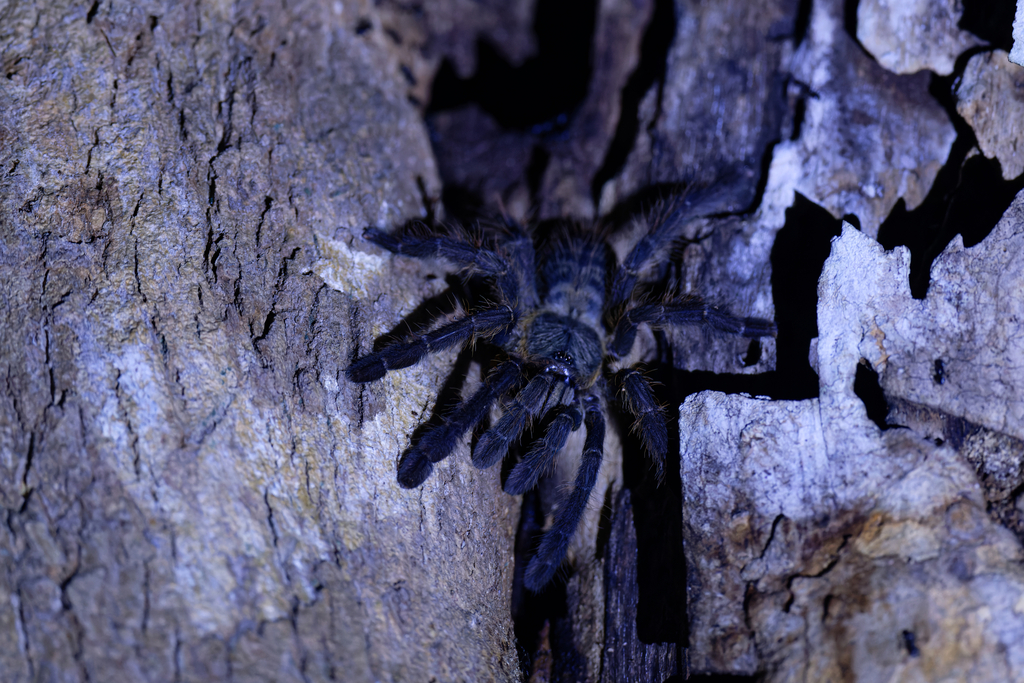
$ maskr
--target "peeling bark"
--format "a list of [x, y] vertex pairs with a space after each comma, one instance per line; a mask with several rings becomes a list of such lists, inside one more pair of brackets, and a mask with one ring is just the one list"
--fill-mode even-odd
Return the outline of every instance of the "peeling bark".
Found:
[[1024, 68], [1010, 62], [1007, 54], [1002, 49], [973, 56], [968, 63], [960, 85], [957, 89], [957, 111], [971, 126], [977, 137], [979, 146], [986, 157], [999, 159], [1004, 180], [1009, 180], [1020, 176], [1024, 170]]
[[955, 0], [916, 0], [912, 2], [889, 2], [885, 0], [867, 0], [857, 5], [857, 40], [887, 69], [898, 74], [910, 74], [927, 69], [939, 75], [948, 75], [953, 72], [956, 58], [966, 50], [985, 43], [981, 39], [957, 27], [963, 13], [963, 5]]
[[[690, 602], [692, 660], [696, 669], [749, 674], [766, 670], [769, 681], [848, 679], [852, 680], [935, 679], [937, 671], [952, 680], [1003, 681], [1021, 677], [1024, 591], [1021, 540], [1002, 525], [1017, 518], [990, 503], [1019, 497], [1023, 452], [1013, 411], [1024, 384], [1019, 376], [1021, 349], [998, 342], [1004, 325], [1016, 339], [1021, 316], [1005, 309], [1019, 304], [1013, 270], [1001, 262], [1022, 229], [1022, 194], [989, 239], [968, 252], [955, 243], [936, 261], [929, 298], [919, 303], [909, 295], [909, 260], [904, 249], [890, 255], [849, 225], [835, 242], [819, 283], [817, 366], [821, 381], [821, 398], [800, 402], [768, 402], [708, 393], [689, 398], [682, 408], [684, 508]], [[860, 363], [877, 370], [886, 395], [904, 399], [892, 417], [911, 416], [910, 428], [874, 424], [855, 385]], [[932, 431], [907, 405], [923, 405], [953, 417], [967, 412], [988, 428], [957, 437]], [[950, 366], [973, 365], [955, 384], [930, 361], [937, 351]], [[976, 470], [989, 482], [983, 492]]]

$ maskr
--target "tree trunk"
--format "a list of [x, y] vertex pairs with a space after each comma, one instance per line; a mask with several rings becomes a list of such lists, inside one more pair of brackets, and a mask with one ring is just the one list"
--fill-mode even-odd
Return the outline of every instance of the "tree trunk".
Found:
[[[407, 95], [398, 53], [370, 2], [6, 3], [0, 10], [4, 74], [0, 108], [3, 323], [0, 346], [5, 383], [0, 402], [0, 495], [6, 516], [0, 575], [0, 678], [7, 680], [514, 680], [519, 676], [508, 606], [514, 500], [494, 495], [496, 472], [477, 473], [461, 458], [444, 464], [422, 490], [404, 491], [395, 484], [395, 462], [440, 372], [428, 367], [377, 395], [345, 381], [342, 372], [383, 312], [326, 286], [320, 275], [327, 254], [346, 254], [364, 291], [383, 292], [380, 277], [409, 281], [411, 272], [392, 273], [389, 261], [352, 246], [366, 225], [389, 226], [424, 213], [423, 195], [438, 195], [439, 184], [422, 119]], [[396, 300], [399, 313], [417, 302]]]

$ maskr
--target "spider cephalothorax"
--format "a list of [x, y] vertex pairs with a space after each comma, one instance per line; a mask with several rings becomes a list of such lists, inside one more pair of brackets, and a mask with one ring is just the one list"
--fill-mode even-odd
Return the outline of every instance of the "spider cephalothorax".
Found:
[[660, 475], [668, 446], [667, 425], [650, 385], [632, 357], [638, 326], [664, 327], [693, 324], [750, 338], [774, 335], [775, 323], [760, 318], [737, 318], [693, 297], [667, 297], [658, 303], [639, 304], [633, 301], [640, 274], [662, 259], [689, 219], [709, 213], [719, 197], [707, 190], [678, 203], [665, 220], [656, 223], [617, 267], [608, 246], [599, 236], [576, 229], [563, 230], [538, 250], [532, 234], [513, 223], [491, 231], [482, 242], [433, 232], [397, 235], [370, 228], [364, 237], [395, 254], [412, 257], [442, 257], [465, 271], [471, 284], [489, 288], [488, 299], [494, 302], [425, 334], [357, 359], [347, 370], [349, 380], [366, 383], [383, 377], [387, 371], [412, 366], [427, 354], [476, 342], [490, 344], [496, 352], [496, 363], [478, 390], [459, 404], [406, 451], [399, 462], [398, 482], [409, 489], [419, 485], [430, 475], [434, 464], [451, 454], [464, 435], [486, 417], [497, 400], [510, 396], [498, 421], [481, 436], [472, 454], [473, 464], [484, 469], [500, 461], [533, 420], [544, 419], [546, 430], [509, 474], [504, 490], [512, 495], [526, 493], [550, 467], [572, 432], [585, 428], [583, 452], [573, 488], [558, 509], [526, 571], [525, 585], [539, 591], [554, 575], [567, 550], [596, 481], [603, 454], [605, 423], [601, 397], [613, 402], [612, 388], [618, 388], [619, 402], [634, 419], [635, 426]]

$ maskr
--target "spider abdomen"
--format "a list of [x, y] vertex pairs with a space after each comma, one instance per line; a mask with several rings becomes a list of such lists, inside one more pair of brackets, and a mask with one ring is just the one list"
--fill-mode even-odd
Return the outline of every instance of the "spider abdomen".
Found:
[[582, 239], [571, 239], [566, 244], [561, 244], [545, 257], [538, 274], [542, 288], [544, 306], [547, 310], [582, 319], [593, 325], [599, 325], [602, 318], [605, 303], [606, 281], [609, 254], [606, 245]]

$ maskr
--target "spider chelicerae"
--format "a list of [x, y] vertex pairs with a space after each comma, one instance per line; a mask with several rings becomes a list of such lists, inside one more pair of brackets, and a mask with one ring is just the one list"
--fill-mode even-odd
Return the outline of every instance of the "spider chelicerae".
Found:
[[679, 200], [637, 243], [620, 265], [616, 265], [610, 247], [597, 232], [566, 227], [544, 240], [509, 220], [499, 228], [486, 229], [474, 239], [460, 233], [444, 234], [432, 229], [393, 234], [370, 227], [363, 237], [397, 255], [419, 258], [441, 257], [463, 270], [470, 287], [483, 287], [490, 303], [437, 328], [354, 361], [345, 372], [351, 381], [362, 383], [381, 379], [388, 371], [409, 367], [430, 353], [475, 343], [493, 346], [495, 363], [480, 387], [411, 445], [398, 462], [398, 483], [410, 489], [425, 481], [436, 463], [450, 455], [466, 433], [487, 417], [495, 403], [504, 399], [503, 414], [480, 438], [472, 454], [473, 465], [485, 469], [502, 460], [532, 422], [538, 420], [547, 427], [509, 474], [503, 489], [514, 496], [529, 491], [550, 468], [572, 432], [585, 428], [584, 445], [573, 488], [559, 505], [525, 573], [525, 587], [538, 592], [551, 580], [564, 557], [585, 510], [602, 461], [605, 431], [604, 400], [619, 403], [630, 416], [660, 479], [668, 446], [667, 420], [641, 367], [636, 341], [639, 325], [661, 328], [693, 324], [751, 339], [776, 334], [775, 324], [767, 319], [736, 317], [693, 296], [664, 296], [657, 303], [641, 303], [636, 295], [642, 274], [665, 264], [672, 246], [690, 220], [717, 212], [723, 195], [712, 186]]

